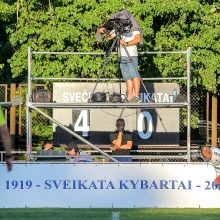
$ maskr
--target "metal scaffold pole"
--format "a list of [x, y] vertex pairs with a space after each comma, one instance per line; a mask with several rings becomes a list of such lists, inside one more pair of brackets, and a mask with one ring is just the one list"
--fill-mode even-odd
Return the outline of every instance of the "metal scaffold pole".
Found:
[[[26, 145], [27, 155], [27, 159], [29, 160], [31, 159], [32, 143], [32, 110], [27, 103], [26, 108], [26, 134], [27, 140]], [[31, 102], [32, 88], [32, 84], [31, 80], [32, 74], [32, 52], [30, 47], [28, 47], [28, 92], [26, 100], [27, 102]]]
[[191, 125], [190, 121], [191, 117], [191, 108], [190, 91], [190, 76], [191, 72], [190, 71], [191, 55], [191, 49], [189, 46], [187, 49], [187, 104], [188, 102], [187, 109], [187, 161], [190, 162], [190, 156], [191, 140]]

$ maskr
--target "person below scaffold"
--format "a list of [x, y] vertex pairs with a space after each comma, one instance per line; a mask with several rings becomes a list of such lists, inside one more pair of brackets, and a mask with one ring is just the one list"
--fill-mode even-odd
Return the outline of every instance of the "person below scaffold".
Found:
[[82, 151], [80, 151], [78, 145], [76, 143], [72, 142], [67, 146], [66, 151], [70, 158], [70, 162], [76, 163], [81, 162], [92, 162], [92, 160], [91, 155], [86, 152]]
[[[125, 123], [124, 119], [120, 118], [116, 120], [116, 130], [110, 134], [110, 136], [112, 155], [120, 155], [121, 157], [113, 157], [117, 160], [123, 162], [130, 162], [132, 159], [133, 158], [128, 155], [130, 155], [130, 151], [132, 147], [132, 134], [129, 132], [125, 130]], [[125, 157], [122, 157], [123, 155]]]

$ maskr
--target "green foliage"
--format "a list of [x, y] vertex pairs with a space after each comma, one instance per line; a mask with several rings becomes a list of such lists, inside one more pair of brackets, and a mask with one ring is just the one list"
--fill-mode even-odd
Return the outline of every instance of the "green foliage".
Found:
[[[220, 68], [220, 64], [218, 58], [220, 51], [219, 37], [220, 23], [220, 5], [218, 1], [193, 0], [189, 1], [181, 0], [176, 1], [164, 0], [86, 0], [82, 1], [78, 0], [70, 0], [42, 1], [32, 0], [28, 1], [18, 0], [13, 4], [0, 2], [0, 15], [2, 21], [7, 22], [6, 29], [10, 37], [9, 41], [13, 49], [13, 54], [9, 53], [11, 57], [8, 61], [0, 59], [0, 71], [6, 67], [9, 63], [13, 78], [18, 81], [26, 81], [27, 75], [27, 49], [29, 45], [35, 51], [73, 51], [77, 52], [96, 51], [102, 51], [106, 45], [111, 43], [105, 41], [97, 45], [95, 38], [95, 33], [98, 26], [102, 23], [107, 20], [110, 15], [124, 8], [130, 11], [136, 18], [143, 30], [144, 36], [144, 45], [141, 49], [142, 51], [157, 50], [163, 51], [176, 50], [184, 50], [188, 47], [192, 47], [192, 85], [197, 86], [204, 86], [207, 90], [215, 92], [220, 79], [218, 75]], [[67, 56], [59, 55], [55, 56], [47, 55], [35, 55], [33, 65], [33, 75], [47, 77], [51, 76], [62, 77], [96, 77], [101, 66], [103, 57], [99, 56], [84, 55], [80, 56], [73, 55]], [[159, 56], [142, 56], [140, 60], [141, 69], [141, 73], [143, 77], [155, 76], [182, 76], [186, 74], [185, 64], [186, 62], [185, 55], [173, 55]], [[107, 77], [116, 77], [116, 58], [111, 58], [114, 60], [108, 66], [105, 75]]]
[[11, 77], [9, 73], [10, 73], [10, 67], [8, 61], [7, 63], [7, 59], [11, 57], [13, 53], [12, 54], [12, 49], [10, 45], [8, 34], [6, 32], [6, 27], [9, 27], [13, 22], [13, 16], [14, 10], [13, 12], [13, 7], [6, 3], [5, 3], [1, 0], [0, 1], [0, 83], [5, 82], [10, 82]]
[[[173, 8], [173, 10], [168, 10], [164, 12], [169, 11], [169, 15], [165, 24], [160, 26], [160, 30], [156, 34], [156, 45], [155, 49], [164, 50], [182, 50], [186, 47], [192, 47], [192, 85], [196, 86], [201, 85], [210, 91], [216, 92], [217, 88], [218, 75], [220, 68], [218, 58], [220, 51], [219, 41], [220, 37], [219, 33], [220, 27], [220, 16], [219, 12], [220, 8], [218, 3], [212, 5], [206, 4], [202, 4], [198, 1], [188, 1], [185, 6], [180, 4], [184, 1], [176, 1], [166, 8]], [[167, 73], [166, 68], [170, 71], [169, 67], [174, 60], [173, 56], [167, 63], [163, 58], [158, 64], [160, 71]], [[179, 70], [179, 74], [184, 74], [183, 70], [184, 62], [183, 58], [174, 64], [174, 68]]]
[[[190, 120], [191, 128], [194, 129], [198, 128], [198, 122], [199, 116], [198, 112], [192, 112]], [[187, 110], [185, 109], [182, 110], [182, 115], [184, 119], [183, 122], [184, 125], [187, 126]]]
[[[40, 147], [41, 146], [41, 142], [45, 140], [52, 140], [53, 138], [53, 126], [52, 122], [47, 119], [42, 115], [35, 111], [32, 111], [32, 130], [33, 138], [36, 140], [34, 141], [40, 143]], [[23, 87], [22, 90], [21, 95], [22, 93], [22, 99], [25, 103], [27, 92], [27, 87]], [[24, 104], [21, 109], [21, 112], [22, 118], [25, 119], [26, 112], [26, 108]], [[51, 116], [52, 116], [52, 110], [46, 109], [42, 109], [43, 112]], [[23, 120], [23, 123], [26, 123], [25, 120]], [[17, 116], [18, 118], [18, 115]]]
[[[50, 120], [45, 120], [45, 117], [35, 111], [33, 111], [32, 114], [32, 122], [33, 120], [32, 133], [34, 138], [36, 137], [37, 139], [46, 140], [52, 140], [52, 136], [53, 134], [52, 130], [53, 130], [52, 126], [52, 122], [48, 121]], [[45, 113], [50, 115], [51, 111], [47, 110], [44, 110]]]
[[120, 219], [133, 220], [147, 220], [145, 219], [154, 220], [187, 220], [191, 219], [196, 220], [218, 220], [220, 215], [220, 208], [122, 208], [73, 208], [15, 208], [11, 209], [7, 208], [3, 208], [0, 212], [0, 218], [6, 220], [13, 220], [36, 219], [59, 220], [63, 219], [68, 220], [95, 220], [112, 219], [113, 212], [120, 212]]

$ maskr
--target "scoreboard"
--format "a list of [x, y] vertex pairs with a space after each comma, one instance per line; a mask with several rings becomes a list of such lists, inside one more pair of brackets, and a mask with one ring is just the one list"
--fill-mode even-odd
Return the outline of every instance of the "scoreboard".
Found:
[[[53, 109], [53, 117], [67, 127], [76, 132], [94, 144], [106, 145], [110, 144], [109, 133], [115, 130], [115, 123], [118, 118], [124, 118], [125, 122], [125, 129], [133, 133], [133, 145], [179, 145], [179, 108], [173, 108], [142, 109], [138, 108], [134, 109], [112, 108], [82, 109], [72, 108], [74, 109], [67, 108], [69, 109]], [[53, 84], [53, 101], [59, 103], [87, 103], [95, 85], [95, 83], [87, 82], [75, 82], [65, 83], [62, 82]], [[152, 100], [155, 102], [162, 102], [166, 103], [173, 102], [173, 93], [179, 93], [179, 86], [175, 83], [145, 83], [148, 93], [147, 95], [145, 91], [141, 90], [140, 95], [142, 102], [148, 102]], [[54, 124], [53, 126], [54, 142], [56, 144], [67, 144], [73, 141], [80, 143], [72, 136]], [[115, 92], [119, 93], [119, 83], [105, 83], [99, 82], [95, 92], [107, 92], [111, 93]], [[122, 94], [126, 92], [125, 84], [122, 82]]]

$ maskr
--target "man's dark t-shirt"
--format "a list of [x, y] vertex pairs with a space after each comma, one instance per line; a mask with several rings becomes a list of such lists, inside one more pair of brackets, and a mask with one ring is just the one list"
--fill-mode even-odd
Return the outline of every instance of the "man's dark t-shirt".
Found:
[[[122, 136], [122, 145], [126, 145], [127, 143], [127, 141], [132, 141], [132, 134], [130, 132], [126, 131], [125, 130]], [[114, 151], [113, 150], [112, 155], [130, 155], [130, 149], [118, 149]], [[110, 134], [110, 139], [111, 143], [115, 140], [117, 139], [118, 133], [117, 131], [114, 132]]]

